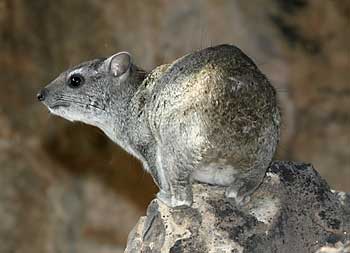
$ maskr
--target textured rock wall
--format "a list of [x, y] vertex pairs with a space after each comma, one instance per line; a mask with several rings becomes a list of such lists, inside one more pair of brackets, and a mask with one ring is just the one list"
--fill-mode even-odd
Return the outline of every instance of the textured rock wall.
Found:
[[172, 60], [190, 51], [219, 43], [235, 43], [253, 58], [270, 79], [278, 90], [284, 113], [283, 138], [278, 157], [312, 162], [334, 189], [350, 191], [349, 178], [350, 154], [349, 111], [349, 39], [348, 27], [350, 16], [350, 5], [348, 1], [336, 0], [290, 0], [286, 1], [270, 0], [235, 1], [227, 0], [212, 1], [184, 0], [177, 1], [161, 0], [150, 1], [94, 0], [29, 1], [23, 0], [0, 0], [0, 187], [0, 252], [116, 252], [124, 247], [127, 234], [156, 191], [149, 176], [139, 169], [139, 164], [105, 138], [97, 129], [79, 124], [73, 124], [48, 115], [46, 109], [35, 101], [36, 91], [67, 67], [87, 59], [108, 55], [121, 50], [129, 50], [134, 56], [136, 62], [147, 69]]

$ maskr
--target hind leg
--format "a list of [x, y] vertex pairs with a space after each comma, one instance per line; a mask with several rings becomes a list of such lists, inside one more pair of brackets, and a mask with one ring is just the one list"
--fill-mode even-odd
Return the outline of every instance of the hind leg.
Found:
[[178, 162], [173, 156], [163, 152], [160, 155], [158, 164], [160, 179], [160, 191], [157, 195], [157, 198], [164, 202], [168, 207], [192, 206], [192, 187], [190, 179], [190, 173], [191, 169]]
[[259, 187], [263, 180], [265, 175], [266, 170], [261, 168], [260, 166], [258, 167], [254, 167], [246, 172], [246, 173], [240, 175], [236, 177], [233, 183], [227, 187], [225, 194], [227, 198], [232, 198], [235, 200], [236, 204], [241, 206], [246, 204], [250, 199], [250, 197], [258, 187]]

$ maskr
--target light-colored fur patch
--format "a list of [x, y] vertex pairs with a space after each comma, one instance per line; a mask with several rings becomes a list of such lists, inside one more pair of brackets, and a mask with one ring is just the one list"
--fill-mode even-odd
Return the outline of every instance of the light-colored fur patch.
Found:
[[197, 180], [197, 181], [215, 185], [227, 186], [231, 184], [235, 179], [235, 174], [237, 174], [237, 172], [232, 165], [229, 165], [221, 163], [211, 163], [207, 165], [202, 167], [195, 170], [192, 175], [193, 179]]

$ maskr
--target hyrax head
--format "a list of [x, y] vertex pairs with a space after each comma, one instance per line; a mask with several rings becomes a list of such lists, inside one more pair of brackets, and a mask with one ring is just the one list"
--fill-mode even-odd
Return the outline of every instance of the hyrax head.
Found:
[[97, 126], [104, 123], [106, 116], [109, 112], [109, 105], [111, 98], [111, 93], [119, 94], [118, 89], [122, 89], [121, 84], [127, 80], [130, 73], [131, 65], [131, 58], [128, 52], [120, 52], [106, 59], [98, 59], [86, 62], [72, 68], [62, 73], [54, 80], [44, 88], [37, 94], [37, 98], [47, 107], [51, 113], [62, 117], [72, 121], [78, 121]]

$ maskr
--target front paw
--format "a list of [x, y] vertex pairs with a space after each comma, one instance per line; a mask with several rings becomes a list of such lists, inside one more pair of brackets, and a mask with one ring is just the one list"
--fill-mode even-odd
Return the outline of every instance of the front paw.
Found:
[[177, 198], [171, 194], [161, 190], [157, 195], [157, 198], [169, 207], [174, 208], [178, 208], [191, 207], [192, 203], [192, 198], [189, 197], [185, 198]]

